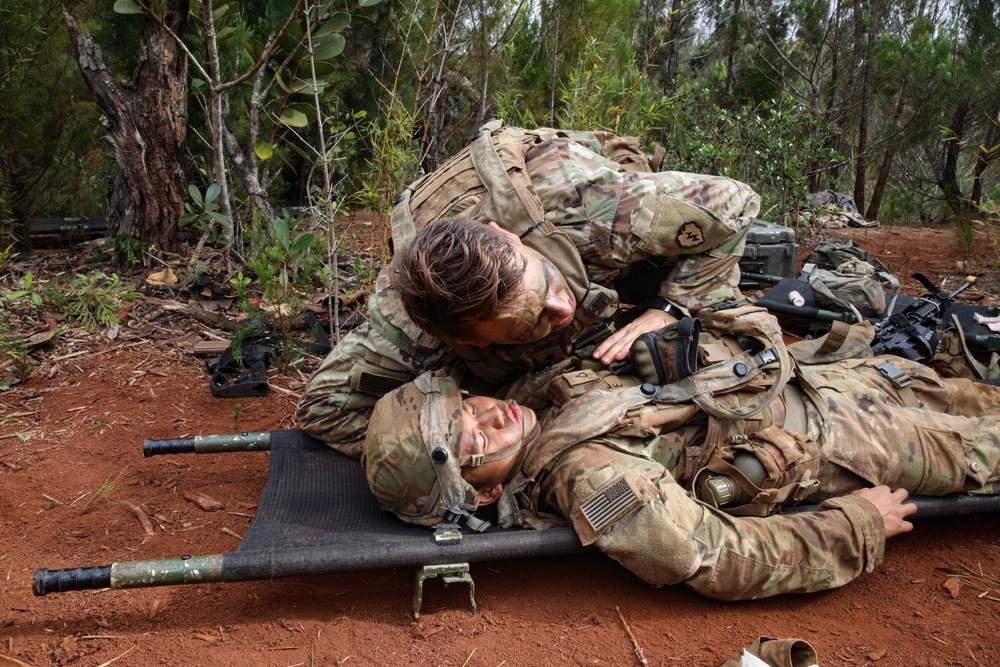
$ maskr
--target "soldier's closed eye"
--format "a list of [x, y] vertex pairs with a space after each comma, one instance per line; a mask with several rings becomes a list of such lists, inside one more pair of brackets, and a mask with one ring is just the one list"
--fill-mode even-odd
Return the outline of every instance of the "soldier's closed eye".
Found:
[[[478, 438], [481, 438], [481, 452], [486, 452], [487, 440], [485, 434], [481, 431], [477, 431], [474, 435]], [[475, 417], [477, 413], [475, 406], [471, 403], [467, 402], [462, 405], [471, 415], [471, 416]]]

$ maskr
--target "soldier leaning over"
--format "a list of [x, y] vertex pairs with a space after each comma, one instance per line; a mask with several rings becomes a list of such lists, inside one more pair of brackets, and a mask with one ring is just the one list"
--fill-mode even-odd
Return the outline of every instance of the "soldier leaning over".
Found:
[[[911, 530], [907, 492], [924, 495], [955, 493], [994, 494], [1000, 489], [1000, 388], [960, 379], [943, 379], [923, 365], [894, 357], [870, 358], [871, 325], [854, 325], [838, 350], [829, 339], [792, 345], [790, 358], [779, 348], [781, 335], [749, 308], [699, 315], [705, 326], [698, 355], [716, 359], [702, 370], [658, 389], [606, 372], [571, 370], [518, 398], [541, 407], [540, 396], [555, 404], [535, 410], [516, 401], [461, 395], [453, 380], [429, 373], [385, 396], [374, 409], [363, 456], [367, 479], [379, 501], [405, 521], [428, 526], [447, 520], [478, 528], [477, 507], [497, 501], [500, 524], [541, 528], [569, 522], [585, 545], [595, 545], [652, 585], [683, 583], [718, 600], [752, 599], [783, 593], [816, 591], [842, 585], [882, 562], [885, 538]], [[730, 474], [747, 493], [725, 512], [716, 507], [724, 504], [697, 481], [719, 473]], [[769, 515], [778, 505], [825, 500], [815, 511], [789, 515]], [[748, 337], [765, 341], [773, 355], [743, 349]], [[730, 318], [722, 329], [739, 336], [710, 334], [727, 312]], [[752, 482], [745, 461], [748, 455], [762, 473]]]
[[[676, 317], [738, 297], [738, 263], [752, 219], [759, 210], [759, 198], [748, 186], [728, 178], [671, 172], [653, 173], [635, 141], [600, 132], [567, 132], [548, 129], [525, 130], [494, 123], [485, 127], [469, 146], [436, 171], [407, 188], [391, 215], [396, 257], [380, 273], [368, 305], [369, 320], [342, 340], [314, 374], [298, 406], [298, 424], [313, 436], [350, 455], [358, 457], [372, 406], [380, 396], [426, 370], [446, 366], [467, 368], [463, 385], [491, 394], [528, 371], [560, 362], [572, 353], [591, 355], [605, 364], [624, 358], [635, 337], [675, 321]], [[632, 303], [645, 303], [637, 319], [615, 330], [620, 295]]]

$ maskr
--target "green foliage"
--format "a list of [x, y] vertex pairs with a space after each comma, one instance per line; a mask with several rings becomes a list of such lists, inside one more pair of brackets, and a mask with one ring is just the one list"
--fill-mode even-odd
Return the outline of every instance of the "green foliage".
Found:
[[230, 426], [230, 429], [235, 432], [239, 430], [239, 416], [242, 408], [242, 404], [238, 402], [235, 402], [231, 415], [233, 422]]
[[762, 216], [794, 224], [793, 213], [809, 191], [810, 178], [838, 163], [840, 157], [830, 146], [837, 129], [820, 119], [815, 118], [805, 109], [786, 98], [730, 111], [713, 103], [709, 91], [692, 89], [682, 84], [671, 106], [663, 144], [667, 152], [663, 163], [673, 170], [729, 176], [753, 185], [762, 195]]
[[9, 291], [3, 295], [3, 299], [10, 303], [16, 303], [21, 301], [25, 301], [31, 304], [34, 308], [38, 317], [41, 317], [44, 300], [42, 292], [38, 290], [34, 282], [33, 274], [30, 271], [25, 274], [23, 281], [23, 288], [19, 290]]
[[[101, 214], [105, 203], [105, 172], [107, 164], [98, 113], [72, 56], [60, 3], [49, 0], [3, 0], [0, 4], [0, 162], [0, 219], [30, 220], [35, 217], [83, 217]], [[66, 0], [65, 5], [71, 11], [82, 3], [78, 0]]]
[[140, 259], [143, 248], [143, 244], [141, 240], [135, 237], [112, 236], [113, 252], [114, 256], [119, 259], [119, 264], [125, 266], [137, 264]]
[[242, 310], [246, 310], [249, 299], [249, 288], [253, 280], [248, 276], [245, 276], [241, 271], [228, 280], [235, 288], [236, 292], [237, 303]]
[[591, 37], [587, 43], [575, 68], [569, 73], [568, 82], [561, 95], [564, 106], [558, 117], [559, 127], [580, 129], [606, 128], [621, 136], [644, 136], [657, 127], [666, 116], [671, 101], [656, 89], [654, 84], [636, 64], [634, 51], [626, 41], [616, 46], [604, 44]]
[[496, 117], [504, 119], [508, 124], [519, 127], [532, 128], [539, 125], [529, 107], [525, 102], [524, 95], [520, 90], [511, 88], [497, 91], [494, 96], [493, 105]]
[[284, 344], [287, 340], [293, 317], [300, 311], [320, 274], [323, 267], [322, 258], [323, 254], [318, 237], [311, 232], [296, 232], [301, 220], [286, 213], [275, 220], [273, 229], [274, 243], [270, 240], [260, 221], [256, 220], [247, 230], [248, 246], [246, 257], [248, 265], [255, 275], [262, 293], [263, 299], [270, 308], [276, 324], [276, 333]]
[[216, 244], [226, 238], [227, 229], [232, 227], [232, 219], [218, 211], [219, 206], [218, 199], [221, 192], [221, 186], [217, 183], [211, 183], [203, 196], [197, 185], [189, 184], [188, 191], [191, 198], [190, 202], [185, 203], [185, 213], [180, 219], [180, 225], [184, 228], [190, 227], [199, 231], [205, 238], [207, 244]]
[[139, 292], [121, 283], [118, 275], [98, 272], [90, 276], [77, 274], [75, 278], [63, 283], [49, 283], [45, 289], [47, 300], [62, 311], [64, 315], [79, 322], [83, 327], [92, 332], [97, 331], [99, 327], [113, 328], [119, 324], [117, 313], [125, 301], [135, 300], [140, 296]]
[[[5, 314], [0, 317], [0, 361], [5, 359], [10, 362], [11, 373], [16, 383], [22, 383], [31, 377], [35, 369], [30, 360], [28, 347], [23, 338], [14, 331], [11, 325], [9, 316]], [[11, 384], [4, 378], [0, 377], [0, 385], [7, 385]]]
[[983, 222], [979, 220], [975, 220], [960, 217], [956, 219], [955, 225], [953, 227], [953, 237], [951, 243], [952, 250], [959, 259], [968, 259], [975, 255], [980, 245], [978, 236], [976, 232], [978, 228], [983, 228]]
[[379, 214], [387, 215], [396, 196], [413, 180], [418, 158], [418, 146], [413, 140], [415, 124], [414, 116], [394, 99], [383, 115], [366, 121], [362, 127], [362, 135], [367, 138], [369, 157], [355, 197], [355, 202]]
[[[11, 233], [4, 232], [0, 234], [0, 274], [5, 273], [9, 268], [12, 262], [19, 254], [15, 249], [16, 245], [16, 241]], [[2, 215], [2, 208], [0, 208], [0, 215]], [[9, 241], [5, 240], [9, 237]]]

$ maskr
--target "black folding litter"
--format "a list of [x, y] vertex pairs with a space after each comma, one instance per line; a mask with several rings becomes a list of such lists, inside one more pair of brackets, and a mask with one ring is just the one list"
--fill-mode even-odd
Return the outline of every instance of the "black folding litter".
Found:
[[[103, 566], [56, 570], [38, 569], [32, 583], [35, 595], [98, 588], [128, 588], [179, 584], [244, 581], [387, 568], [413, 567], [427, 570], [428, 566], [578, 553], [586, 550], [569, 526], [543, 531], [493, 528], [482, 534], [465, 532], [442, 539], [428, 528], [405, 524], [381, 508], [368, 489], [360, 463], [333, 450], [298, 429], [228, 437], [233, 443], [199, 450], [198, 438], [172, 441], [147, 441], [146, 454], [271, 449], [269, 478], [254, 517], [238, 550], [217, 555], [172, 557], [161, 560], [126, 562]], [[1000, 512], [1000, 496], [955, 496], [916, 499], [919, 518]], [[418, 592], [423, 579], [418, 573]], [[790, 511], [813, 509], [804, 506]]]

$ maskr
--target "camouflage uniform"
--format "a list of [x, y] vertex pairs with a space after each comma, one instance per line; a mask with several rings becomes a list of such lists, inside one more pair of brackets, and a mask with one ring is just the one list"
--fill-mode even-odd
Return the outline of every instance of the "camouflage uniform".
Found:
[[[658, 294], [689, 311], [738, 298], [739, 262], [751, 221], [759, 210], [759, 197], [746, 185], [728, 178], [672, 172], [657, 173], [628, 171], [595, 151], [609, 152], [606, 133], [557, 133], [553, 130], [528, 131], [510, 128], [525, 177], [524, 190], [537, 199], [546, 221], [570, 239], [592, 285], [613, 289], [615, 279], [644, 260], [666, 258], [658, 270], [666, 278], [658, 285], [645, 285], [649, 297]], [[583, 316], [584, 302], [579, 297], [576, 320], [535, 344], [476, 348], [438, 339], [420, 330], [408, 317], [386, 267], [380, 273], [368, 303], [369, 321], [348, 334], [335, 348], [312, 377], [300, 401], [297, 415], [299, 427], [348, 455], [358, 457], [373, 404], [382, 394], [425, 371], [447, 365], [467, 368], [466, 384], [488, 394], [528, 371], [563, 360], [595, 323]], [[432, 219], [456, 215], [513, 228], [483, 205], [484, 191], [478, 180], [453, 166], [453, 161], [414, 185], [405, 203], [418, 229]], [[524, 241], [556, 263], [544, 237], [530, 233]], [[399, 243], [395, 212], [393, 237]]]
[[[583, 543], [595, 545], [652, 585], [683, 583], [710, 597], [728, 600], [759, 598], [783, 593], [816, 591], [840, 586], [882, 562], [885, 528], [875, 507], [862, 498], [841, 494], [878, 483], [905, 488], [913, 494], [936, 495], [958, 492], [991, 494], [1000, 492], [1000, 388], [940, 377], [920, 364], [890, 357], [800, 368], [787, 390], [801, 397], [805, 415], [804, 432], [789, 431], [789, 401], [774, 403], [756, 419], [719, 424], [692, 404], [644, 406], [637, 387], [584, 392], [545, 414], [541, 432], [500, 498], [500, 517], [506, 523], [541, 528], [570, 521]], [[799, 466], [811, 467], [821, 483], [810, 501], [833, 496], [813, 512], [760, 518], [731, 516], [694, 499], [684, 486], [707, 458], [719, 428], [722, 434], [744, 433], [763, 447], [783, 439], [801, 445], [799, 459], [787, 461], [791, 478]], [[440, 495], [416, 496], [414, 489], [430, 489], [433, 475], [426, 455], [402, 462], [398, 456], [416, 449], [404, 439], [417, 428], [414, 417], [422, 406], [406, 386], [379, 403], [364, 454], [369, 482], [380, 500], [405, 520], [429, 525], [441, 519], [427, 498], [440, 502]], [[913, 378], [910, 387], [898, 390], [877, 368], [887, 360]], [[459, 413], [453, 403], [446, 414], [452, 422]], [[392, 480], [382, 469], [394, 469], [398, 476]], [[393, 433], [389, 441], [378, 433], [384, 429]]]

